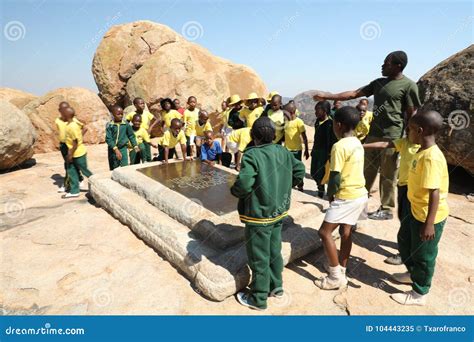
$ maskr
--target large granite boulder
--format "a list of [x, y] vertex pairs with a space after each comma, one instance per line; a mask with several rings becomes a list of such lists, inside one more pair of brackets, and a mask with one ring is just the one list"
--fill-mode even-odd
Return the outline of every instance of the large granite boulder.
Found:
[[134, 97], [143, 97], [152, 111], [156, 112], [159, 99], [165, 97], [176, 98], [186, 98], [191, 95], [195, 95], [202, 107], [208, 110], [215, 110], [220, 108], [220, 104], [223, 99], [234, 93], [244, 96], [251, 92], [256, 92], [263, 95], [267, 92], [264, 84], [253, 70], [246, 66], [237, 64], [213, 55], [209, 51], [194, 43], [190, 42], [166, 26], [148, 21], [139, 21], [131, 23], [114, 26], [107, 32], [98, 47], [93, 60], [92, 71], [102, 99], [107, 106], [118, 103], [124, 106], [129, 105]]
[[36, 137], [36, 132], [28, 117], [17, 107], [8, 101], [6, 100], [0, 99], [0, 170], [6, 170], [19, 165], [31, 158], [34, 152], [33, 147]]
[[442, 115], [446, 122], [438, 137], [438, 143], [444, 153], [449, 164], [462, 167], [474, 175], [474, 157], [471, 153], [474, 149], [473, 101], [474, 97], [474, 44], [467, 48], [446, 59], [422, 76], [418, 82], [419, 89], [423, 104], [423, 108], [436, 110]]
[[34, 148], [36, 153], [49, 152], [57, 150], [59, 143], [57, 137], [57, 130], [54, 121], [59, 116], [58, 109], [59, 103], [66, 100], [75, 110], [77, 118], [87, 126], [87, 132], [84, 136], [84, 142], [93, 144], [105, 142], [105, 126], [110, 117], [107, 108], [98, 96], [90, 90], [76, 87], [71, 88], [61, 88], [54, 90], [31, 102], [24, 107], [24, 111], [29, 117], [38, 134], [38, 138]]
[[19, 90], [11, 88], [2, 87], [1, 89], [0, 87], [0, 100], [6, 100], [20, 109], [21, 109], [27, 104], [38, 97], [38, 96]]

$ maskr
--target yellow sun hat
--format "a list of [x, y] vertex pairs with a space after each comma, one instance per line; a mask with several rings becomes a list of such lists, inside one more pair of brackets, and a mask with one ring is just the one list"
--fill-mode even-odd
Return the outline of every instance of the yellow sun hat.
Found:
[[230, 96], [228, 105], [234, 105], [239, 103], [242, 102], [242, 101], [239, 95], [237, 94], [233, 94], [235, 95]]
[[257, 93], [253, 92], [248, 95], [248, 96], [245, 100], [245, 104], [249, 103], [248, 102], [248, 101], [253, 100], [264, 100], [264, 99], [258, 96]]
[[277, 95], [281, 95], [276, 91], [273, 91], [269, 93], [267, 97], [267, 102], [270, 102], [272, 100], [273, 96]]

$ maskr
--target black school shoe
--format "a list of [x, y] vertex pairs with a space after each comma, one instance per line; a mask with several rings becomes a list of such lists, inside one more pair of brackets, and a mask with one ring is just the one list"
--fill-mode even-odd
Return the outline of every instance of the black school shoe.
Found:
[[249, 294], [244, 292], [239, 292], [236, 294], [236, 298], [238, 302], [242, 305], [254, 310], [261, 311], [267, 310], [266, 309], [266, 307], [264, 308], [259, 307], [255, 305], [251, 302]]
[[385, 209], [379, 208], [376, 212], [370, 213], [369, 212], [368, 218], [374, 220], [392, 220], [393, 218], [393, 214], [390, 209]]

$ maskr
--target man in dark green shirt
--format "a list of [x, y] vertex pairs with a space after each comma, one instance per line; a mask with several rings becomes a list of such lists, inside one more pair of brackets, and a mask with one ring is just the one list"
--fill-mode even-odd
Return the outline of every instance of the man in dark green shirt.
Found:
[[[394, 51], [387, 55], [382, 66], [382, 78], [378, 78], [367, 85], [356, 90], [334, 94], [319, 91], [312, 97], [317, 101], [326, 100], [347, 100], [365, 96], [374, 96], [374, 117], [366, 142], [389, 141], [402, 137], [405, 122], [412, 116], [421, 105], [418, 93], [418, 88], [415, 82], [403, 75], [403, 71], [407, 63], [407, 54], [402, 51]], [[399, 156], [394, 149], [385, 149], [381, 151], [375, 150], [366, 152], [365, 157], [364, 173], [366, 181], [366, 187], [369, 192], [373, 185], [378, 172], [380, 169], [380, 188], [381, 207], [375, 212], [370, 214], [368, 218], [379, 220], [393, 219], [392, 210], [395, 206], [395, 189], [397, 181], [398, 169], [397, 161]]]

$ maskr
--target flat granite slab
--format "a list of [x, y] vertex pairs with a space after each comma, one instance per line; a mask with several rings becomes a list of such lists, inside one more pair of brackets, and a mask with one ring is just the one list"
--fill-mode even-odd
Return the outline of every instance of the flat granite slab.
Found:
[[[112, 173], [112, 179], [127, 188], [133, 191], [157, 208], [195, 232], [200, 235], [203, 241], [217, 248], [224, 250], [244, 240], [244, 225], [240, 222], [237, 210], [237, 199], [230, 194], [230, 188], [234, 182], [237, 173], [233, 170], [219, 166], [212, 167], [204, 166], [198, 161], [192, 162], [181, 162], [165, 164], [157, 163], [150, 163], [114, 169]], [[299, 191], [293, 190], [292, 199], [289, 215], [295, 219], [299, 219], [309, 215], [319, 215], [326, 202]], [[284, 220], [284, 225], [289, 222], [288, 218]]]
[[[185, 274], [200, 293], [213, 300], [221, 301], [248, 285], [250, 278], [250, 274], [247, 263], [245, 243], [241, 241], [224, 250], [212, 246], [198, 234], [162, 211], [142, 196], [142, 193], [127, 188], [111, 178], [111, 173], [107, 172], [100, 174], [96, 174], [89, 178], [89, 184], [90, 192], [96, 202], [133, 231], [137, 235]], [[317, 231], [324, 217], [317, 205], [312, 205], [312, 214], [299, 219], [295, 219], [291, 217], [287, 220], [282, 233], [282, 253], [285, 265], [293, 260], [301, 257], [315, 250], [321, 246]], [[112, 175], [127, 173], [132, 170], [137, 175], [149, 178], [140, 172], [136, 172], [136, 166], [117, 169]], [[176, 192], [169, 189], [169, 193], [157, 193], [161, 195], [171, 195]]]

